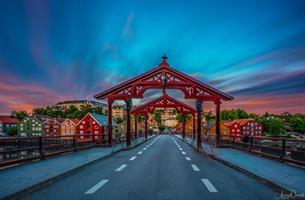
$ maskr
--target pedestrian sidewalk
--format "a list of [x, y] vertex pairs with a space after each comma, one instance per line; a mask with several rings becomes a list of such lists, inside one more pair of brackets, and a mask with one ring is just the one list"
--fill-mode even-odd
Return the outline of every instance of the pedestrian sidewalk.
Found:
[[[45, 160], [33, 162], [29, 163], [6, 169], [0, 170], [0, 199], [14, 195], [19, 193], [20, 194], [27, 191], [31, 191], [36, 189], [42, 185], [53, 181], [58, 178], [71, 172], [96, 161], [107, 157], [111, 155], [116, 152], [123, 150], [125, 146], [121, 144], [117, 144], [113, 147], [97, 147], [77, 152], [50, 158]], [[130, 148], [134, 147], [146, 141], [144, 138], [139, 138], [133, 141]], [[155, 136], [154, 135], [147, 138], [149, 139]]]
[[[268, 181], [275, 185], [297, 194], [303, 195], [305, 198], [305, 169], [288, 164], [273, 160], [261, 157], [256, 156], [243, 151], [232, 148], [211, 148], [208, 144], [203, 144], [203, 151], [209, 154], [214, 154], [216, 160], [225, 161], [223, 162], [232, 164], [238, 167], [247, 172], [254, 174], [259, 177]], [[193, 146], [194, 146], [194, 141], [191, 139], [186, 139], [184, 141]], [[179, 135], [176, 136], [183, 140], [182, 137]]]

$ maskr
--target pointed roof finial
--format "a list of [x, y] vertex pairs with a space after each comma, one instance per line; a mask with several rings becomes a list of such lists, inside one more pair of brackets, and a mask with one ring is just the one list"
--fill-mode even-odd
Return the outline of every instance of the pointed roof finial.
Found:
[[167, 58], [168, 58], [165, 53], [162, 57], [162, 61], [160, 65], [159, 64], [160, 68], [162, 66], [169, 67], [168, 63], [167, 62]]

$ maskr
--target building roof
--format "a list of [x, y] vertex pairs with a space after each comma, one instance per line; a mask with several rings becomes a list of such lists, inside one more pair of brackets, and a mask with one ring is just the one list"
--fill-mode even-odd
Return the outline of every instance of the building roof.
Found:
[[236, 123], [240, 125], [241, 126], [243, 126], [247, 123], [251, 121], [256, 121], [254, 119], [249, 118], [245, 119], [238, 119], [228, 122], [223, 123], [228, 127], [231, 126]]
[[56, 121], [60, 124], [61, 124], [66, 120], [63, 118], [54, 118], [55, 122]]
[[[95, 113], [87, 113], [82, 120], [79, 121], [78, 124], [89, 114], [91, 116], [102, 126], [107, 126], [108, 124], [108, 116]], [[117, 124], [113, 119], [112, 122], [112, 126], [117, 126]]]
[[32, 117], [30, 117], [36, 119], [42, 122], [43, 123], [47, 121], [48, 120], [53, 119], [51, 117], [43, 115], [36, 115]]
[[19, 121], [16, 119], [8, 116], [0, 115], [0, 121], [4, 123], [11, 124], [17, 124]]
[[76, 119], [68, 119], [71, 120], [76, 126], [78, 124], [80, 120]]

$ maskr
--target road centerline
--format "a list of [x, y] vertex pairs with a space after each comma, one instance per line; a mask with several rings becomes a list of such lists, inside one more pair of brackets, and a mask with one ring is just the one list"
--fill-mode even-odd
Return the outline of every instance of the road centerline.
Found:
[[134, 156], [128, 160], [133, 161], [135, 158], [136, 160], [136, 156]]
[[108, 179], [104, 179], [102, 180], [95, 185], [87, 191], [86, 190], [85, 194], [93, 194], [95, 192], [109, 181]]
[[128, 164], [122, 164], [122, 165], [114, 171], [119, 172], [123, 170], [127, 165]]
[[200, 171], [200, 170], [197, 166], [196, 164], [191, 164], [191, 168], [192, 167], [194, 171]]
[[204, 184], [209, 191], [214, 193], [218, 192], [211, 182], [207, 179], [201, 179]]

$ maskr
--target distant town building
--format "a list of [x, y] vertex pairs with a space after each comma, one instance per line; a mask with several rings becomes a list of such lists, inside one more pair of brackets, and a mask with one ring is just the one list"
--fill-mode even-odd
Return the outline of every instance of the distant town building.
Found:
[[[207, 123], [204, 127], [204, 129], [203, 129], [206, 134], [212, 136], [210, 137], [215, 137], [216, 133], [216, 127], [215, 122], [210, 122], [212, 123]], [[221, 120], [220, 125], [220, 131], [221, 135], [229, 135], [230, 133], [230, 128], [228, 128]]]
[[125, 114], [124, 107], [125, 106], [121, 106], [115, 105], [114, 107], [113, 105], [112, 112], [112, 117], [115, 119], [119, 118], [123, 119], [124, 117], [124, 112]]
[[239, 119], [235, 120], [232, 120], [234, 121], [224, 123], [229, 129], [230, 127], [230, 133], [231, 135], [242, 136], [250, 136], [261, 137], [263, 134], [263, 125], [259, 122], [258, 122], [253, 119]]
[[[81, 119], [77, 125], [77, 133], [78, 137], [76, 137], [80, 140], [84, 140], [93, 139], [93, 134], [95, 140], [103, 140], [103, 134], [106, 133], [106, 128], [108, 124], [108, 118], [106, 115], [102, 115], [94, 113], [89, 113], [85, 115], [83, 119]], [[112, 124], [112, 126], [117, 126], [116, 122], [113, 119]]]
[[8, 116], [1, 115], [0, 118], [0, 136], [7, 136], [7, 132], [9, 128], [13, 127], [17, 127], [19, 121], [17, 119], [13, 118], [12, 118]]
[[61, 125], [65, 120], [66, 119], [58, 118], [50, 118], [46, 120], [43, 123], [43, 131], [45, 136], [57, 136], [61, 135]]
[[83, 106], [89, 105], [93, 107], [102, 107], [104, 112], [105, 111], [107, 110], [107, 105], [108, 104], [95, 101], [83, 100], [74, 100], [72, 101], [67, 101], [59, 102], [55, 105], [58, 106], [65, 108], [68, 108], [73, 105], [74, 106], [78, 108], [79, 109]]
[[21, 136], [42, 136], [44, 135], [43, 124], [45, 122], [50, 119], [51, 119], [50, 117], [41, 115], [34, 115], [36, 116], [26, 117], [18, 123], [18, 135]]
[[167, 127], [175, 127], [178, 123], [177, 117], [177, 113], [172, 109], [166, 109], [165, 111], [164, 109], [164, 113], [161, 116], [162, 124]]
[[61, 135], [75, 135], [76, 133], [77, 128], [76, 127], [80, 120], [74, 119], [66, 119], [61, 125]]

